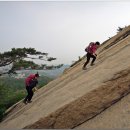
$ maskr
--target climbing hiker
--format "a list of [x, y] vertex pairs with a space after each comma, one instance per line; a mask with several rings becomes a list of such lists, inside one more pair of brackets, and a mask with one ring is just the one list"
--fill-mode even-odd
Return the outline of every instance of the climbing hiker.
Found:
[[37, 87], [38, 81], [37, 79], [39, 78], [39, 74], [37, 72], [36, 74], [32, 74], [28, 76], [25, 80], [25, 84], [27, 92], [27, 95], [23, 102], [26, 104], [29, 103], [33, 102], [31, 100], [33, 96], [33, 87], [36, 91], [37, 90], [36, 85]]
[[85, 50], [87, 53], [86, 55], [87, 59], [87, 60], [84, 64], [82, 69], [85, 70], [88, 63], [89, 63], [91, 57], [92, 58], [93, 58], [91, 62], [91, 66], [93, 66], [97, 56], [97, 54], [95, 53], [97, 49], [100, 45], [101, 44], [97, 41], [98, 42], [93, 43], [95, 42], [92, 42], [88, 45], [90, 46], [87, 46]]

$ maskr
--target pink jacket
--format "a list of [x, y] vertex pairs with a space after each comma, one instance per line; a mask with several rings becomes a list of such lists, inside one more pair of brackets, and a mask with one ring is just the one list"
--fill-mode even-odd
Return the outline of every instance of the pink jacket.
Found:
[[94, 44], [93, 43], [89, 49], [89, 53], [94, 54], [96, 52], [97, 48], [98, 47]]
[[27, 86], [29, 86], [31, 80], [32, 81], [34, 78], [35, 80], [35, 74], [30, 74], [25, 80], [26, 87]]

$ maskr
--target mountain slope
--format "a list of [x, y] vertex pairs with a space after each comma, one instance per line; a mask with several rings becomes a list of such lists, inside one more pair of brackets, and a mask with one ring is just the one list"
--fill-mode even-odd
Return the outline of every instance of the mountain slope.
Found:
[[[130, 67], [130, 59], [129, 61], [130, 53], [130, 34], [129, 36], [130, 29], [130, 25], [124, 29], [115, 36], [105, 42], [98, 50], [98, 57], [93, 67], [90, 67], [86, 70], [82, 70], [82, 66], [85, 61], [85, 58], [72, 67], [66, 70], [64, 74], [48, 84], [46, 87], [40, 89], [35, 95], [31, 104], [25, 105], [21, 102], [16, 105], [11, 110], [8, 116], [0, 123], [0, 128], [70, 128], [83, 127], [87, 127], [86, 122], [90, 121], [95, 119], [95, 117], [108, 108], [128, 94], [130, 90], [130, 73], [129, 75], [130, 70], [129, 65]], [[91, 121], [89, 127], [92, 123]]]

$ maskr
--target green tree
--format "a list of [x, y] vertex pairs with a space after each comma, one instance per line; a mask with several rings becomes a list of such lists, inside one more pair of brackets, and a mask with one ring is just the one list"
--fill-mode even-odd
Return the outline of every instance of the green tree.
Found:
[[23, 59], [19, 60], [19, 62], [15, 62], [13, 65], [16, 70], [21, 68], [22, 67], [26, 68], [31, 67], [38, 67], [40, 65], [33, 63], [35, 62], [31, 61], [21, 60]]
[[4, 72], [0, 73], [0, 75], [5, 74], [10, 74], [14, 73], [15, 75], [15, 70], [14, 65], [16, 62], [20, 62], [19, 61], [24, 59], [25, 58], [34, 59], [38, 59], [46, 61], [49, 61], [56, 60], [56, 58], [50, 57], [48, 57], [48, 53], [41, 52], [36, 50], [33, 48], [13, 48], [11, 49], [13, 50], [2, 53], [0, 53], [0, 67], [6, 66], [12, 64], [12, 66], [8, 72]]
[[118, 26], [117, 32], [119, 32], [123, 30], [123, 28], [119, 27]]

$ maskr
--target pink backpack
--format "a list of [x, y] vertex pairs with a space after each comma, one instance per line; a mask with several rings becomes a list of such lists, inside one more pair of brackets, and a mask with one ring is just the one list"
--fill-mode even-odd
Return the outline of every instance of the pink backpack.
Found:
[[91, 52], [91, 48], [94, 44], [94, 42], [93, 42], [89, 43], [89, 44], [85, 49], [86, 52]]

